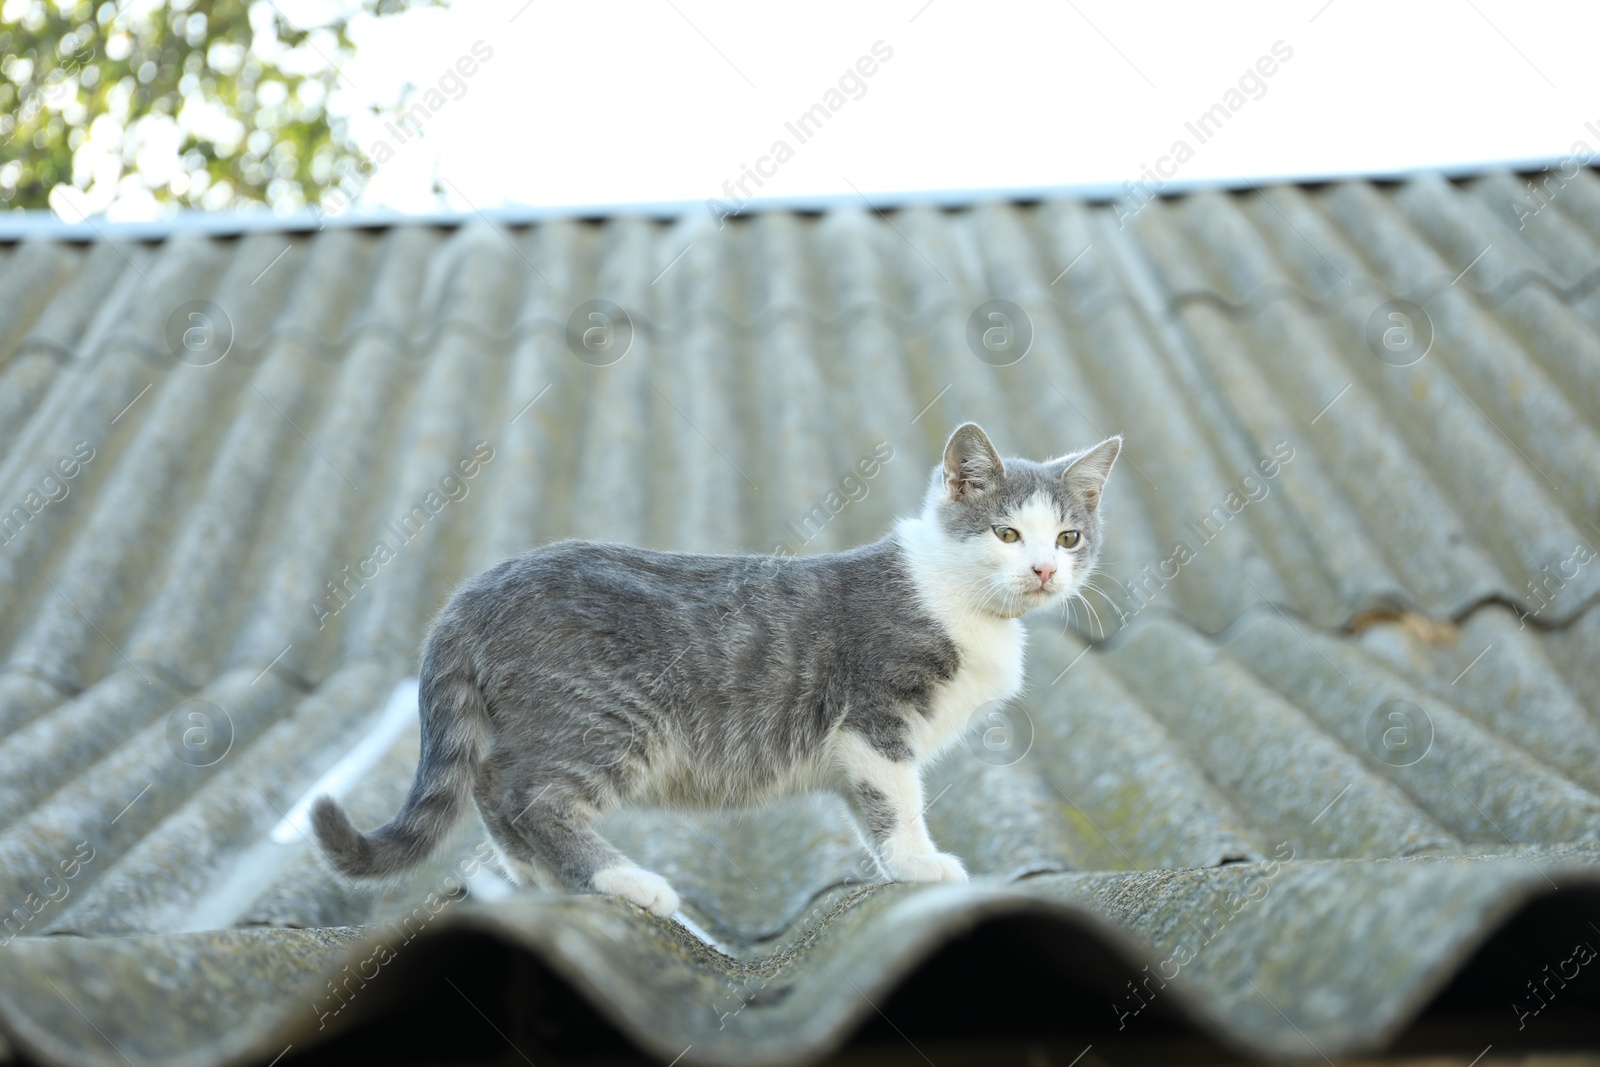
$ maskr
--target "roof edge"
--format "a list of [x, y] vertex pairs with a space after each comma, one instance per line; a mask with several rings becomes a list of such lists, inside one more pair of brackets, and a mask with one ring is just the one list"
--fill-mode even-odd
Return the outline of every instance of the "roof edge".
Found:
[[[260, 232], [311, 232], [330, 228], [381, 229], [403, 224], [456, 228], [476, 218], [515, 227], [562, 219], [651, 218], [665, 221], [685, 217], [692, 212], [736, 208], [726, 213], [732, 217], [771, 212], [819, 213], [864, 202], [874, 211], [912, 207], [965, 208], [991, 202], [1028, 202], [1059, 198], [1108, 203], [1131, 195], [1133, 179], [1124, 182], [911, 191], [754, 198], [739, 203], [714, 199], [553, 206], [509, 205], [483, 210], [410, 213], [391, 209], [356, 210], [330, 215], [315, 207], [280, 215], [269, 210], [210, 212], [182, 209], [156, 219], [116, 222], [93, 218], [69, 222], [50, 210], [0, 212], [0, 243], [14, 243], [33, 236], [84, 242], [100, 239], [158, 240], [187, 232], [223, 237]], [[1343, 181], [1402, 182], [1433, 174], [1451, 180], [1499, 171], [1538, 172], [1569, 161], [1569, 155], [1512, 160], [1479, 161], [1378, 172], [1353, 171], [1243, 177], [1172, 179], [1162, 183], [1157, 195], [1164, 198], [1210, 189], [1241, 190], [1266, 185], [1312, 185]]]

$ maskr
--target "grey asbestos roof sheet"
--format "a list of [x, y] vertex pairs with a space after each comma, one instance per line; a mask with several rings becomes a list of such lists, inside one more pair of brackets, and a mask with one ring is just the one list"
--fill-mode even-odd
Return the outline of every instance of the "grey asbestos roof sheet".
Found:
[[[941, 960], [969, 950], [1045, 975], [1063, 1024], [1098, 1031], [1185, 1026], [1244, 1053], [1310, 1060], [1384, 1048], [1491, 948], [1531, 922], [1570, 946], [1600, 914], [1600, 477], [1600, 179], [1583, 171], [1533, 198], [1514, 175], [1196, 193], [1138, 209], [1064, 199], [940, 209], [638, 218], [357, 228], [72, 242], [50, 233], [0, 246], [0, 898], [10, 917], [0, 955], [0, 1044], [42, 1063], [264, 1063], [402, 1006], [411, 1020], [462, 1008], [546, 1018], [576, 1003], [664, 1062], [806, 1063], [933, 995]], [[1053, 455], [1120, 431], [1128, 443], [1105, 503], [1113, 542], [1092, 610], [1031, 624], [1029, 692], [931, 772], [931, 830], [978, 875], [967, 887], [881, 885], [832, 798], [803, 798], [757, 813], [618, 815], [607, 833], [680, 889], [691, 926], [657, 920], [612, 898], [510, 894], [482, 872], [462, 900], [437, 897], [470, 860], [475, 825], [414, 881], [375, 889], [345, 883], [319, 864], [298, 828], [296, 805], [331, 772], [359, 823], [381, 822], [408, 786], [419, 742], [405, 700], [422, 627], [455, 582], [505, 555], [568, 534], [690, 550], [823, 551], [873, 538], [914, 505], [952, 425], [980, 420], [1009, 454]], [[490, 943], [534, 961], [540, 997], [496, 1009], [459, 952]], [[851, 473], [884, 441], [894, 453], [871, 480]], [[450, 477], [475, 447], [493, 456], [471, 480]]]

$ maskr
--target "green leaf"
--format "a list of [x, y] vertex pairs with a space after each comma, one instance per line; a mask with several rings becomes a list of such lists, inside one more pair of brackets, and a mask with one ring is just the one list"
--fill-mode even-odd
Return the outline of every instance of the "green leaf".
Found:
[[[325, 26], [296, 26], [268, 0], [171, 0], [147, 12], [126, 4], [35, 0], [0, 22], [0, 208], [50, 208], [50, 191], [62, 182], [86, 190], [99, 180], [113, 190], [131, 172], [156, 201], [213, 209], [254, 203], [285, 210], [317, 203], [343, 174], [364, 171], [362, 152], [342, 122], [330, 119], [323, 105], [355, 52], [347, 32], [350, 18], [362, 13], [388, 17], [412, 6], [443, 6], [444, 0], [356, 0]], [[307, 75], [282, 70], [251, 26], [251, 8], [263, 8], [258, 21], [272, 27], [281, 46], [300, 47], [318, 30], [327, 30], [335, 44], [331, 53], [324, 42], [307, 51], [323, 63]], [[163, 129], [170, 139], [175, 126], [179, 166], [175, 173], [159, 174], [140, 168], [139, 145]], [[281, 84], [287, 95], [280, 103], [262, 103], [260, 86]], [[227, 121], [194, 124], [194, 116], [209, 109]], [[321, 88], [301, 95], [308, 82]], [[378, 112], [399, 114], [394, 105]]]

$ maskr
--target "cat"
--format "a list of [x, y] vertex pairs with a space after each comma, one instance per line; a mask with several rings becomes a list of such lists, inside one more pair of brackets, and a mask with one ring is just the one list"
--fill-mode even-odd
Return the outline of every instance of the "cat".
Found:
[[921, 768], [957, 740], [980, 705], [1013, 697], [1023, 686], [1024, 613], [1076, 596], [1101, 550], [1100, 498], [1123, 438], [1046, 462], [1001, 457], [978, 424], [956, 428], [930, 478], [922, 510], [873, 544], [812, 556], [702, 555], [579, 540], [557, 541], [500, 563], [458, 587], [438, 614], [425, 641], [420, 673], [421, 760], [402, 811], [376, 831], [358, 832], [334, 798], [321, 795], [313, 806], [313, 827], [328, 860], [347, 877], [385, 877], [418, 866], [453, 827], [470, 792], [507, 873], [520, 884], [617, 895], [661, 917], [676, 912], [680, 899], [666, 879], [631, 862], [592, 828], [599, 815], [628, 803], [704, 809], [757, 805], [781, 795], [828, 787], [842, 793], [869, 850], [888, 879], [907, 882], [966, 881], [962, 861], [935, 848], [923, 818]]

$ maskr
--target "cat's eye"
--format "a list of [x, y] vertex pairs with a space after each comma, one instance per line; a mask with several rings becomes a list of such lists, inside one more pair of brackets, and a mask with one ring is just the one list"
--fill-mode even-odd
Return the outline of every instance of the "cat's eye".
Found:
[[1015, 529], [996, 525], [993, 529], [997, 537], [1003, 542], [1008, 543], [1012, 543], [1020, 540], [1020, 534]]
[[1066, 530], [1059, 534], [1056, 542], [1058, 546], [1066, 549], [1070, 549], [1076, 547], [1081, 539], [1081, 533], [1077, 530]]

